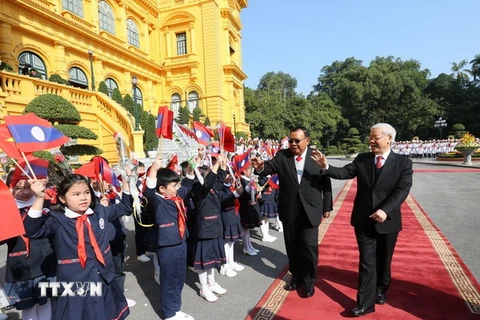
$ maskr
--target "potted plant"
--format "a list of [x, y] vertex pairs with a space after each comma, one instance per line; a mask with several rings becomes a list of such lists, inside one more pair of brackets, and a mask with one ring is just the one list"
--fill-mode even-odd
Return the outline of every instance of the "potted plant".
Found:
[[455, 149], [463, 154], [464, 160], [463, 164], [466, 165], [471, 165], [472, 163], [472, 155], [476, 150], [480, 148], [480, 144], [476, 141], [475, 136], [474, 136], [468, 132], [462, 136], [462, 137], [460, 141], [455, 147]]

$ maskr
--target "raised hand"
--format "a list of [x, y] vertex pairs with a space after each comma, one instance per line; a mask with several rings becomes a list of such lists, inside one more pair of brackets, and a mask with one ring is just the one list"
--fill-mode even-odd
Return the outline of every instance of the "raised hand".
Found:
[[255, 170], [260, 171], [263, 169], [264, 161], [259, 158], [255, 156], [251, 158], [250, 161], [252, 165], [255, 169]]
[[40, 181], [32, 179], [33, 180], [28, 180], [30, 187], [34, 194], [36, 198], [44, 198], [46, 189], [44, 184]]
[[319, 151], [313, 148], [311, 157], [321, 168], [325, 168], [328, 166], [328, 162], [326, 156]]

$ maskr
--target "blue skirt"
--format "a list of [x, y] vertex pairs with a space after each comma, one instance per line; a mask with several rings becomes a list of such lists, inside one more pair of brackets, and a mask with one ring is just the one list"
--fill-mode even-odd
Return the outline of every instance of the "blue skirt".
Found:
[[48, 297], [40, 297], [40, 290], [38, 286], [38, 282], [46, 282], [55, 281], [56, 277], [46, 277], [44, 274], [35, 278], [11, 283], [6, 282], [4, 288], [10, 303], [18, 310], [22, 310], [30, 308], [37, 304], [43, 305], [48, 302]]
[[207, 270], [213, 268], [219, 268], [226, 263], [226, 258], [224, 245], [224, 241], [222, 237], [218, 237], [213, 239], [200, 239], [196, 242], [195, 247], [194, 268], [197, 270]]
[[224, 234], [224, 238], [225, 242], [235, 242], [240, 241], [243, 234], [243, 230], [242, 226], [240, 222], [235, 223], [237, 224], [230, 225], [225, 227]]
[[277, 207], [275, 203], [268, 203], [261, 205], [260, 209], [261, 211], [261, 215], [266, 218], [276, 218], [277, 216]]

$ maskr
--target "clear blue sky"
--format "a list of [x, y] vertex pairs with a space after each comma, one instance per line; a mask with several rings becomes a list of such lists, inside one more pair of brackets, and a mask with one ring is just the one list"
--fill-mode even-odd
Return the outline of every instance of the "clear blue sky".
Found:
[[459, 62], [464, 59], [471, 60], [475, 54], [480, 54], [480, 0], [401, 0], [397, 1], [379, 0], [249, 0], [249, 6], [241, 12], [242, 23], [243, 69], [249, 77], [245, 82], [247, 87], [256, 88], [261, 78], [265, 73], [282, 71], [296, 78], [298, 83], [297, 92], [310, 93], [312, 85], [316, 84], [321, 68], [337, 60], [342, 61], [352, 56], [363, 61], [366, 66], [377, 56], [393, 56], [406, 60], [412, 58], [421, 62], [423, 68], [430, 69], [432, 78], [443, 72], [450, 73], [451, 62]]

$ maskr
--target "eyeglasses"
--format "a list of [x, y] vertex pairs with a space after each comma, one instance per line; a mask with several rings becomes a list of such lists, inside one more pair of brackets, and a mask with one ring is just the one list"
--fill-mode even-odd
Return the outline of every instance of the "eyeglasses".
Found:
[[372, 141], [378, 141], [387, 136], [385, 135], [384, 135], [380, 137], [369, 137], [369, 140]]
[[291, 144], [295, 143], [296, 144], [298, 145], [300, 142], [308, 138], [309, 137], [305, 137], [305, 138], [298, 140], [300, 139], [290, 139], [287, 141]]

